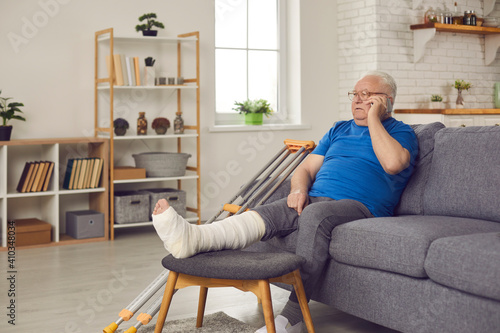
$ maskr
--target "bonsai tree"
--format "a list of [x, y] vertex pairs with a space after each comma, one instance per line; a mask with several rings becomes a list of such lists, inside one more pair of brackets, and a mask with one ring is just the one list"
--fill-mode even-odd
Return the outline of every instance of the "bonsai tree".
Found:
[[[18, 107], [23, 107], [24, 105], [23, 103], [15, 102], [11, 102], [7, 104], [8, 99], [9, 100], [13, 98], [8, 98], [0, 97], [0, 115], [3, 121], [1, 126], [8, 126], [7, 124], [9, 120], [14, 119], [25, 121], [26, 119], [22, 116], [16, 113], [22, 113], [22, 110]], [[0, 89], [0, 93], [1, 95], [1, 91]]]
[[167, 118], [159, 117], [157, 118], [155, 118], [152, 123], [152, 127], [158, 135], [159, 134], [165, 134], [167, 130], [170, 126], [170, 122]]
[[464, 100], [462, 96], [462, 91], [470, 89], [472, 86], [470, 82], [467, 82], [463, 80], [456, 80], [454, 84], [454, 89], [455, 87], [458, 91], [458, 94], [456, 102], [457, 107], [463, 107], [465, 103], [464, 104]]
[[236, 106], [233, 110], [245, 115], [251, 113], [261, 113], [269, 117], [274, 112], [270, 106], [270, 103], [263, 99], [259, 99], [253, 100], [248, 99], [243, 102], [235, 102], [235, 106]]
[[148, 13], [139, 17], [139, 21], [143, 21], [146, 20], [146, 23], [137, 25], [136, 26], [135, 28], [137, 32], [142, 31], [143, 35], [146, 36], [156, 36], [157, 34], [157, 30], [150, 30], [154, 27], [164, 29], [164, 24], [155, 20], [157, 17], [155, 13]]
[[118, 118], [113, 121], [114, 129], [114, 131], [116, 135], [120, 136], [124, 135], [129, 127], [129, 125], [128, 121], [122, 118]]

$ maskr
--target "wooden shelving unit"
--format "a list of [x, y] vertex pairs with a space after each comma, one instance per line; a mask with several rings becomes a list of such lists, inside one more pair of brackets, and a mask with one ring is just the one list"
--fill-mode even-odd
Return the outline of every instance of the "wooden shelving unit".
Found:
[[461, 33], [481, 35], [485, 35], [485, 64], [490, 65], [495, 59], [497, 51], [500, 46], [500, 28], [472, 26], [448, 24], [436, 23], [431, 23], [411, 25], [410, 29], [414, 31], [414, 62], [418, 62], [423, 57], [426, 45], [430, 40], [432, 40], [437, 32], [452, 33]]
[[[193, 223], [199, 223], [201, 214], [200, 209], [200, 193], [201, 189], [200, 176], [200, 73], [199, 32], [193, 32], [179, 35], [175, 37], [136, 37], [118, 36], [114, 34], [114, 29], [110, 29], [95, 32], [95, 136], [109, 138], [110, 142], [109, 176], [110, 180], [110, 208], [109, 213], [110, 237], [114, 240], [114, 229], [152, 225], [152, 221], [140, 221], [128, 224], [114, 224], [114, 218], [115, 212], [114, 201], [115, 190], [126, 190], [147, 185], [156, 188], [165, 187], [164, 184], [175, 183], [178, 189], [185, 189], [184, 182], [195, 182], [196, 194], [187, 190], [188, 202], [196, 202], [193, 206], [187, 206], [188, 215], [187, 220]], [[176, 152], [186, 152], [192, 155], [187, 166], [186, 175], [181, 177], [160, 177], [137, 179], [115, 180], [113, 169], [115, 165], [119, 165], [118, 155], [126, 153], [131, 154], [128, 148], [139, 142], [145, 147], [168, 145], [173, 142]], [[177, 77], [184, 77], [184, 85], [138, 86], [119, 86], [112, 84], [115, 71], [112, 61], [109, 67], [112, 70], [106, 70], [106, 54], [112, 59], [115, 53], [120, 54], [120, 47], [127, 48], [128, 52], [157, 52], [159, 58], [157, 62], [175, 64], [174, 70]], [[157, 108], [163, 110], [161, 116], [170, 119], [171, 127], [166, 135], [130, 135], [130, 131], [135, 133], [135, 120], [129, 119], [130, 126], [129, 133], [124, 136], [115, 136], [112, 125], [114, 119], [124, 115], [116, 116], [116, 104], [126, 105], [127, 96], [145, 93], [156, 94], [156, 99], [160, 100], [162, 95], [175, 96], [177, 103], [175, 111], [157, 101]], [[185, 123], [185, 134], [173, 134], [173, 120], [176, 115], [183, 115]], [[183, 76], [184, 66], [190, 66], [195, 75], [189, 77]], [[193, 106], [183, 111], [183, 100], [193, 102]], [[105, 97], [107, 105], [101, 106], [99, 99], [100, 94]], [[148, 134], [151, 130], [152, 118], [148, 118]], [[175, 57], [174, 61], [161, 60], [166, 56]], [[153, 99], [146, 102], [154, 103]], [[185, 57], [188, 52], [191, 57]], [[104, 52], [100, 48], [107, 48]], [[169, 49], [172, 45], [175, 50]], [[192, 196], [197, 196], [193, 201]], [[186, 146], [191, 147], [189, 151]]]
[[[5, 141], [0, 141], [0, 214], [2, 235], [0, 250], [5, 250], [7, 245], [6, 228], [8, 221], [25, 218], [37, 218], [52, 224], [52, 242], [48, 244], [29, 246], [34, 247], [60, 245], [90, 242], [107, 240], [109, 235], [108, 218], [108, 140], [101, 138], [82, 138], [32, 139]], [[101, 157], [104, 161], [99, 188], [73, 190], [66, 190], [62, 188], [63, 180], [68, 158]], [[91, 209], [103, 213], [105, 218], [105, 230], [104, 237], [85, 239], [74, 239], [65, 234], [65, 211]], [[20, 193], [15, 191], [26, 161], [45, 160], [55, 162], [53, 172], [47, 191]]]
[[448, 127], [484, 126], [500, 126], [500, 109], [450, 109], [446, 108], [440, 109], [422, 109], [397, 109], [393, 112], [395, 113], [395, 118], [409, 124], [441, 122]]

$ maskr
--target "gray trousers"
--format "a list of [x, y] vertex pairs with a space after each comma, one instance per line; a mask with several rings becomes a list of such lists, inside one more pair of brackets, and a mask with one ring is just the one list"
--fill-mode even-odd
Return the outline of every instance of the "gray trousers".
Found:
[[[329, 248], [332, 229], [338, 225], [359, 219], [373, 217], [369, 210], [361, 202], [346, 199], [337, 201], [326, 197], [311, 197], [309, 205], [303, 210], [300, 216], [294, 209], [288, 207], [286, 198], [253, 209], [264, 219], [266, 227], [262, 242], [276, 236], [283, 237], [297, 230], [296, 254], [303, 257], [307, 260], [301, 269], [301, 273], [307, 298], [310, 299], [317, 281], [323, 273], [327, 261], [330, 257]], [[299, 302], [293, 290], [290, 296], [290, 301]]]

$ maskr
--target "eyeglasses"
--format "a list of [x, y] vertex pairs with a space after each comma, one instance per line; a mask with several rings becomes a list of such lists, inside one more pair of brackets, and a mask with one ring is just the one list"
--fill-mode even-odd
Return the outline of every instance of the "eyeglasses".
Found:
[[357, 95], [362, 101], [365, 101], [369, 99], [372, 95], [381, 94], [385, 94], [383, 95], [389, 96], [388, 94], [380, 92], [368, 92], [367, 90], [363, 90], [359, 92], [354, 91], [348, 92], [348, 96], [351, 101], [353, 101]]

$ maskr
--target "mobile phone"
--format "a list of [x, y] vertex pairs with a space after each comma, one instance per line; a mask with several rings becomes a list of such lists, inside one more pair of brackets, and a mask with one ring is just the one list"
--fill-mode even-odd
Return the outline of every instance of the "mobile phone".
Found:
[[[386, 100], [387, 102], [386, 113], [389, 113], [393, 111], [393, 108], [391, 100], [388, 97]], [[371, 107], [373, 104], [374, 103], [371, 103]]]
[[391, 101], [388, 97], [387, 99], [387, 108], [386, 112], [389, 113], [393, 111], [393, 106]]

